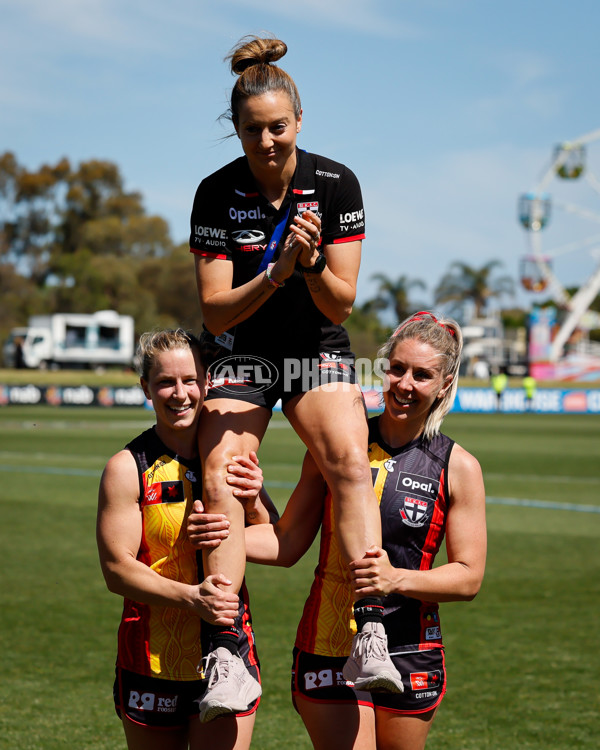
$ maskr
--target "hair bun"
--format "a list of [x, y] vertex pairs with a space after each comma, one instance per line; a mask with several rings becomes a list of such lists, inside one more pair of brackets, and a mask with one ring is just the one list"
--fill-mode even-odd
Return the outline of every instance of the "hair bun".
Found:
[[248, 36], [243, 38], [226, 58], [231, 60], [231, 70], [234, 75], [242, 75], [246, 69], [252, 66], [262, 64], [268, 64], [276, 61], [283, 57], [287, 51], [287, 46], [283, 41], [273, 38], [262, 38], [254, 36]]

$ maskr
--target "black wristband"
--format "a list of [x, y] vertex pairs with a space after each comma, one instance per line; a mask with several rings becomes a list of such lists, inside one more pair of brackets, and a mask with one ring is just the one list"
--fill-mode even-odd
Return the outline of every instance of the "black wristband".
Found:
[[321, 274], [324, 270], [326, 266], [326, 258], [324, 254], [320, 252], [314, 265], [307, 267], [303, 265], [298, 263], [299, 268], [303, 274]]

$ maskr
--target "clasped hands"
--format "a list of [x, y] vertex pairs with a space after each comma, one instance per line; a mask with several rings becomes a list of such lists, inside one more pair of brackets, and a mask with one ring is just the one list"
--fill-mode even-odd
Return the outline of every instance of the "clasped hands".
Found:
[[273, 271], [278, 282], [285, 281], [293, 272], [297, 263], [308, 268], [313, 265], [319, 253], [318, 248], [321, 236], [321, 219], [311, 211], [306, 211], [300, 216], [295, 216], [288, 235], [283, 246], [279, 257], [275, 264]]

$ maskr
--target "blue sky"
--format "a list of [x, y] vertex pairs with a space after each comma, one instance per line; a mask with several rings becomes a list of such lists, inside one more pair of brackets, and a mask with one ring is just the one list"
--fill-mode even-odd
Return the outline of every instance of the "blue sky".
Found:
[[[555, 145], [600, 129], [598, 94], [600, 4], [595, 0], [412, 0], [305, 0], [301, 3], [267, 0], [0, 0], [0, 149], [13, 151], [20, 162], [32, 170], [66, 156], [74, 163], [96, 157], [118, 163], [128, 189], [142, 192], [147, 210], [167, 218], [175, 241], [188, 241], [190, 203], [199, 180], [241, 153], [237, 139], [222, 140], [230, 129], [217, 119], [225, 109], [233, 80], [222, 58], [242, 35], [269, 30], [287, 43], [289, 51], [280, 64], [296, 79], [305, 113], [299, 145], [348, 164], [360, 178], [367, 211], [367, 233], [358, 290], [359, 303], [375, 292], [372, 274], [405, 275], [425, 281], [428, 291], [417, 295], [430, 304], [431, 292], [452, 261], [460, 260], [476, 266], [500, 258], [505, 273], [517, 278], [519, 260], [527, 250], [527, 239], [515, 216], [518, 194], [534, 188], [548, 165]], [[542, 237], [544, 249], [579, 242], [600, 228], [556, 210]], [[556, 274], [564, 285], [582, 284], [598, 261], [586, 249], [562, 254], [555, 264]], [[555, 180], [548, 188], [552, 195], [600, 213], [599, 196], [587, 184]], [[600, 151], [600, 139], [588, 145], [589, 170], [593, 175]], [[533, 299], [520, 292], [517, 301], [525, 304]]]

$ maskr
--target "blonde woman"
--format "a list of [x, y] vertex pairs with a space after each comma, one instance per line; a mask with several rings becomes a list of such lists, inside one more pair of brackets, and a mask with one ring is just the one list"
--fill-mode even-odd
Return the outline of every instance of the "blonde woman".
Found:
[[[439, 602], [472, 600], [478, 592], [484, 575], [486, 550], [485, 495], [481, 469], [475, 458], [439, 430], [456, 393], [462, 345], [462, 332], [454, 321], [421, 311], [402, 323], [379, 352], [388, 361], [384, 389], [384, 412], [370, 419], [368, 454], [382, 521], [383, 544], [346, 566], [335, 537], [335, 514], [330, 491], [311, 454], [305, 456], [301, 478], [276, 525], [264, 524], [246, 530], [247, 559], [265, 564], [290, 566], [306, 551], [321, 526], [320, 555], [315, 577], [297, 632], [293, 658], [292, 689], [294, 704], [303, 719], [315, 749], [330, 750], [423, 750], [431, 726], [446, 689], [446, 674]], [[355, 638], [352, 611], [353, 592], [358, 598], [383, 597], [385, 630], [391, 659], [402, 677], [404, 692], [395, 695], [361, 690], [344, 678], [343, 669]], [[227, 534], [224, 518], [195, 513], [190, 518], [190, 527], [195, 543]], [[244, 490], [252, 468], [244, 460], [230, 474], [230, 482]], [[445, 536], [448, 561], [434, 568], [432, 564]]]
[[[146, 333], [140, 338], [141, 385], [155, 412], [156, 424], [137, 437], [110, 459], [102, 475], [99, 493], [97, 537], [101, 566], [109, 590], [125, 599], [119, 631], [114, 697], [117, 714], [122, 720], [129, 750], [247, 750], [250, 744], [258, 698], [252, 687], [260, 678], [246, 588], [242, 586], [241, 595], [231, 589], [231, 582], [222, 574], [204, 576], [196, 554], [185, 533], [185, 522], [195, 500], [201, 498], [202, 474], [197, 449], [198, 424], [204, 397], [205, 375], [198, 340], [181, 329]], [[201, 666], [210, 648], [205, 623], [237, 627], [242, 634], [241, 649], [245, 664], [235, 713], [208, 724], [200, 722], [212, 718], [202, 714], [200, 703], [209, 686]], [[240, 493], [255, 521], [268, 521], [269, 514], [253, 491]]]

